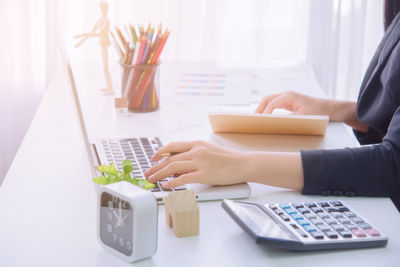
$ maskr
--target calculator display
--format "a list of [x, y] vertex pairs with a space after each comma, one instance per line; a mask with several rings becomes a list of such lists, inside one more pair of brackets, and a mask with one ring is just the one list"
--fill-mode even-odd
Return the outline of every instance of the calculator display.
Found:
[[256, 205], [243, 203], [239, 203], [233, 207], [234, 211], [251, 230], [258, 235], [263, 236], [274, 239], [281, 239], [292, 240], [292, 238], [276, 223], [272, 220], [270, 216], [266, 214], [263, 210]]

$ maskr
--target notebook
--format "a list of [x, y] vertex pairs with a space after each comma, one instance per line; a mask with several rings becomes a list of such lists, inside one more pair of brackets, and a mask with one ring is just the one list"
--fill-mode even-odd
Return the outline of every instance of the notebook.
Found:
[[312, 135], [324, 135], [329, 121], [329, 116], [309, 115], [276, 114], [262, 114], [240, 113], [209, 113], [209, 118], [212, 130], [216, 133], [241, 133], [264, 134], [289, 134]]

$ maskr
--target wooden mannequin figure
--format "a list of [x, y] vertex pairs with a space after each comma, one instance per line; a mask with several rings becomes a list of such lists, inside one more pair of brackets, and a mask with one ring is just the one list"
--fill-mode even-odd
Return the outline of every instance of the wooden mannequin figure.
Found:
[[114, 94], [111, 81], [111, 77], [108, 66], [108, 48], [110, 45], [110, 41], [109, 37], [110, 31], [110, 22], [107, 16], [108, 10], [108, 2], [104, 1], [100, 1], [100, 7], [102, 15], [97, 21], [93, 28], [91, 32], [74, 36], [76, 38], [83, 38], [74, 46], [77, 47], [79, 46], [90, 37], [99, 37], [99, 41], [101, 48], [102, 57], [103, 63], [103, 68], [105, 79], [106, 84], [106, 88], [101, 90], [108, 94]]

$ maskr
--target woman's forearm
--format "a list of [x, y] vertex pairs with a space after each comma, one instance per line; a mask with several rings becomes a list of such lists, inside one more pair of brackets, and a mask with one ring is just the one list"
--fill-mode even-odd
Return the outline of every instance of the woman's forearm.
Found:
[[359, 131], [365, 132], [368, 130], [368, 126], [359, 121], [356, 116], [356, 103], [351, 101], [333, 100], [327, 100], [327, 104], [329, 116], [331, 121], [343, 122], [355, 129]]
[[243, 159], [246, 177], [247, 181], [265, 184], [273, 186], [281, 187], [299, 190], [303, 189], [303, 172], [300, 153], [286, 153], [264, 152], [253, 152], [249, 153], [245, 153]]

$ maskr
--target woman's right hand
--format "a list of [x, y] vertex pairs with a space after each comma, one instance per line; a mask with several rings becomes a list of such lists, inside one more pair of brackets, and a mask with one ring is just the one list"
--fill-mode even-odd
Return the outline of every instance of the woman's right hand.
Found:
[[329, 100], [318, 98], [311, 97], [306, 95], [291, 91], [287, 91], [287, 92], [271, 95], [264, 97], [263, 99], [256, 109], [255, 113], [264, 113], [271, 114], [275, 108], [282, 108], [290, 111], [294, 114], [311, 115], [329, 115], [328, 104]]

